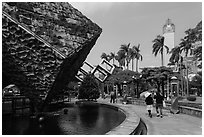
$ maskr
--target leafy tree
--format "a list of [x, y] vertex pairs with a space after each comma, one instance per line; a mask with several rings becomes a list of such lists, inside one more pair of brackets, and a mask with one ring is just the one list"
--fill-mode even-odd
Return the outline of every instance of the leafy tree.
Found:
[[173, 74], [172, 70], [169, 68], [162, 66], [164, 67], [145, 68], [143, 68], [142, 72], [142, 76], [150, 85], [154, 87], [155, 85], [156, 87], [158, 92], [161, 92], [160, 87], [161, 87], [163, 95], [164, 95], [164, 87], [167, 80], [167, 77]]
[[89, 74], [84, 78], [84, 79], [81, 86], [80, 85], [78, 99], [86, 99], [90, 100], [97, 99], [100, 97], [99, 88], [98, 84], [94, 76], [95, 75]]
[[189, 86], [192, 88], [196, 88], [198, 92], [198, 94], [202, 94], [202, 76], [201, 76], [197, 74], [189, 81]]
[[161, 54], [161, 65], [164, 66], [163, 53], [165, 47], [167, 51], [167, 54], [169, 52], [169, 48], [165, 45], [164, 44], [164, 37], [159, 35], [158, 34], [157, 39], [156, 37], [153, 41], [153, 51], [152, 52], [156, 57], [159, 51]]
[[128, 81], [126, 82], [131, 81], [132, 81], [132, 77], [138, 75], [138, 73], [130, 70], [118, 70], [114, 72], [113, 73], [107, 80], [106, 83], [112, 83], [112, 84], [116, 83], [121, 84], [125, 81]]
[[[200, 44], [200, 46], [194, 46], [197, 42], [201, 42], [202, 43], [202, 22], [203, 21], [199, 22], [195, 28], [186, 30], [185, 33], [185, 35], [183, 39], [181, 39], [181, 41], [178, 47], [173, 48], [171, 52], [172, 54], [170, 60], [171, 61], [178, 61], [178, 57], [180, 57], [180, 54], [183, 53], [185, 54], [185, 57], [188, 57], [188, 55], [194, 55], [197, 59], [198, 61], [202, 61], [202, 44]], [[188, 88], [189, 83], [188, 85], [189, 79], [188, 81], [188, 76], [187, 77], [187, 96], [189, 95]], [[203, 68], [200, 66], [202, 66], [200, 63], [198, 67]], [[188, 75], [187, 68], [186, 71], [186, 76], [187, 74]]]

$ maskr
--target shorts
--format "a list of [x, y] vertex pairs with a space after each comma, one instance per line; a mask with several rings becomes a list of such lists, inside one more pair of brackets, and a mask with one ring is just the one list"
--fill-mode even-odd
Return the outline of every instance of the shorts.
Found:
[[147, 105], [147, 108], [145, 109], [153, 111], [153, 105]]
[[163, 108], [163, 104], [156, 104], [156, 107], [159, 108]]

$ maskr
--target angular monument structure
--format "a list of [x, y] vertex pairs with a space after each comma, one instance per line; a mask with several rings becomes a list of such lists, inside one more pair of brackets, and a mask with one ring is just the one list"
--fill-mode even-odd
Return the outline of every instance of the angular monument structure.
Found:
[[[37, 111], [42, 111], [44, 105], [51, 101], [56, 95], [63, 91], [63, 90], [69, 82], [73, 80], [79, 69], [82, 65], [93, 46], [103, 30], [98, 25], [94, 23], [86, 17], [79, 11], [71, 6], [69, 3], [61, 2], [3, 2], [2, 6], [2, 77], [3, 80], [2, 85], [3, 88], [11, 83], [16, 85], [20, 89], [22, 94], [28, 97], [34, 105]], [[45, 101], [41, 99], [40, 95], [46, 95]]]

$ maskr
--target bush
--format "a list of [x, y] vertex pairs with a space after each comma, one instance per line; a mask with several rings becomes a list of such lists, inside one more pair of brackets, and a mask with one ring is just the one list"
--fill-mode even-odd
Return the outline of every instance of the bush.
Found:
[[88, 74], [84, 79], [79, 89], [79, 92], [78, 99], [89, 99], [87, 100], [98, 99], [100, 97], [99, 88], [98, 84], [95, 78], [92, 74]]
[[186, 98], [188, 99], [186, 100], [191, 101], [196, 101], [196, 97], [194, 96], [190, 96]]
[[184, 98], [185, 97], [179, 96], [178, 95], [178, 100], [183, 100]]

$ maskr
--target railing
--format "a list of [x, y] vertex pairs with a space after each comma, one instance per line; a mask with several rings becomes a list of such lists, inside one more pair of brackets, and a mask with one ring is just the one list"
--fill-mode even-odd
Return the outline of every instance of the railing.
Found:
[[[21, 114], [23, 115], [24, 114], [24, 110], [26, 109], [30, 109], [30, 101], [27, 97], [23, 96], [11, 96], [7, 97], [3, 97], [2, 99], [2, 112], [4, 114], [10, 114], [10, 113], [14, 115], [17, 114], [17, 110], [21, 110]], [[7, 110], [3, 111], [5, 109]], [[6, 112], [8, 113], [5, 113]]]

